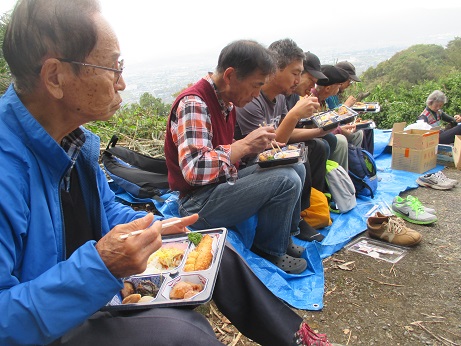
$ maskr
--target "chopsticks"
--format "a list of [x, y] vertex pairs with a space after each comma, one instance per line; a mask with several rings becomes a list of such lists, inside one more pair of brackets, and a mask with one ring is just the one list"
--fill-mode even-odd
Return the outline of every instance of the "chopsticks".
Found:
[[[275, 139], [273, 139], [270, 144], [271, 144], [272, 147], [276, 152], [278, 147], [279, 152], [280, 151], [282, 151], [282, 150], [279, 145]], [[267, 126], [266, 122], [264, 120], [263, 124], [259, 124], [259, 127], [266, 126]], [[274, 142], [276, 144], [277, 148], [273, 145]]]
[[[118, 238], [121, 240], [125, 239], [132, 236], [135, 236], [145, 231], [143, 230], [138, 230], [125, 234], [122, 235]], [[176, 220], [162, 224], [162, 229], [164, 229], [176, 224], [180, 223], [182, 220], [183, 219], [178, 219]]]

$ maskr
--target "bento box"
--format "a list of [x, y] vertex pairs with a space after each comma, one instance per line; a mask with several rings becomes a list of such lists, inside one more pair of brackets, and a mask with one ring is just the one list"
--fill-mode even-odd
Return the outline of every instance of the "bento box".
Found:
[[162, 237], [163, 245], [149, 257], [147, 268], [143, 273], [122, 279], [125, 286], [100, 310], [106, 311], [143, 309], [157, 307], [176, 306], [197, 305], [205, 303], [211, 299], [221, 261], [227, 235], [227, 228], [218, 228], [196, 231], [203, 237], [197, 246], [190, 241], [187, 234], [166, 235]]
[[320, 113], [320, 114], [312, 116], [312, 120], [316, 126], [323, 129], [327, 131], [336, 127], [341, 124], [345, 124], [353, 121], [355, 116], [359, 115], [357, 112], [348, 107], [343, 105], [335, 109]]
[[358, 112], [380, 112], [380, 106], [378, 102], [357, 102], [353, 105], [352, 105], [351, 109]]
[[289, 144], [290, 145], [279, 147], [275, 147], [271, 150], [267, 150], [259, 154], [256, 161], [260, 167], [265, 168], [273, 167], [281, 165], [293, 164], [299, 162], [305, 162], [307, 158], [307, 151], [308, 149], [305, 145], [303, 141], [299, 143]]

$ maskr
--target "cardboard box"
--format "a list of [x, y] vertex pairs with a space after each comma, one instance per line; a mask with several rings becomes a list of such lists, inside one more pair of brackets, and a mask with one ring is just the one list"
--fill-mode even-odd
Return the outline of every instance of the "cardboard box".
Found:
[[406, 148], [421, 150], [437, 147], [439, 140], [439, 130], [420, 130], [412, 129], [407, 131], [395, 132], [394, 134], [393, 143], [393, 147]]
[[396, 147], [394, 143], [392, 150], [392, 163], [391, 168], [397, 170], [403, 170], [418, 173], [422, 173], [435, 167], [437, 159], [436, 150], [437, 152], [437, 146], [436, 146], [421, 150], [418, 150], [410, 148], [404, 148]]
[[402, 122], [398, 123], [394, 123], [393, 126], [391, 135], [388, 146], [393, 146], [393, 141], [394, 135], [396, 132], [400, 132], [403, 131], [406, 126], [406, 122]]
[[437, 148], [437, 164], [446, 166], [450, 167], [454, 167], [453, 150], [453, 145], [439, 144]]
[[453, 152], [453, 156], [455, 167], [460, 170], [461, 170], [461, 135], [456, 135], [454, 143]]

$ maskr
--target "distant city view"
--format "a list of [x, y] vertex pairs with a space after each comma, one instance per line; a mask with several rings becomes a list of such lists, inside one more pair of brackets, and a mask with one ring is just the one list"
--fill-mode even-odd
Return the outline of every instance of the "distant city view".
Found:
[[[172, 95], [185, 88], [188, 84], [196, 82], [208, 72], [214, 70], [217, 60], [217, 56], [205, 56], [202, 58], [189, 59], [185, 58], [178, 61], [171, 61], [167, 63], [151, 63], [147, 62], [131, 65], [127, 61], [127, 67], [124, 73], [125, 81], [127, 85], [126, 90], [122, 92], [124, 103], [133, 103], [138, 102], [140, 97], [143, 93], [147, 92], [160, 99], [165, 103], [171, 103], [175, 100]], [[389, 47], [337, 52], [316, 50], [312, 52], [318, 55], [323, 64], [334, 64], [338, 61], [348, 60], [355, 65], [358, 76], [371, 67], [375, 67], [380, 63], [390, 58], [396, 53], [405, 49], [409, 46], [393, 46]], [[434, 44], [446, 45], [452, 38], [440, 38], [440, 42]]]

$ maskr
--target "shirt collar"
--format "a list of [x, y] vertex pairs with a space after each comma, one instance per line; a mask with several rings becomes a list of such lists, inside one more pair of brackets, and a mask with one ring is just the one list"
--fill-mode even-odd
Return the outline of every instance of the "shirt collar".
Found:
[[209, 72], [205, 77], [205, 78], [210, 84], [212, 86], [217, 98], [221, 108], [222, 114], [226, 116], [227, 117], [234, 107], [233, 103], [226, 104], [220, 95], [220, 93], [216, 85], [212, 79], [211, 77], [213, 73]]

